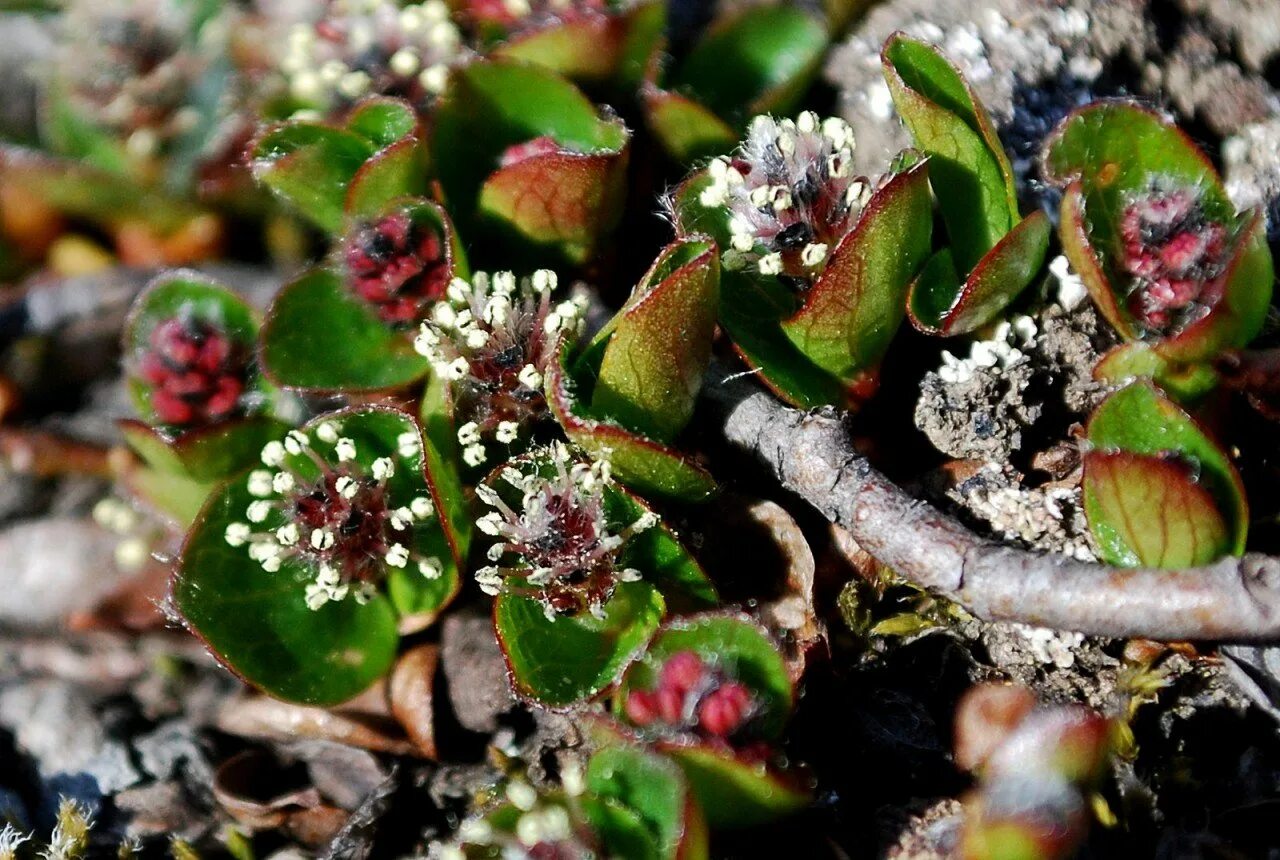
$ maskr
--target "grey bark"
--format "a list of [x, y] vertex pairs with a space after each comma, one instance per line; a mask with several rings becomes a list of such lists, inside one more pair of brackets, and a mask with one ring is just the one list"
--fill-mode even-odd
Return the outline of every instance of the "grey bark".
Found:
[[975, 534], [953, 518], [900, 489], [856, 452], [840, 414], [829, 410], [806, 413], [785, 406], [746, 379], [733, 376], [723, 366], [713, 365], [703, 396], [717, 413], [729, 444], [749, 453], [770, 469], [782, 485], [806, 500], [828, 519], [846, 529], [866, 551], [906, 579], [960, 604], [982, 619], [1012, 621], [1102, 636], [1166, 640], [1265, 641], [1280, 638], [1280, 559], [1257, 554], [1223, 559], [1213, 564], [1185, 570], [1123, 569], [1004, 546]]

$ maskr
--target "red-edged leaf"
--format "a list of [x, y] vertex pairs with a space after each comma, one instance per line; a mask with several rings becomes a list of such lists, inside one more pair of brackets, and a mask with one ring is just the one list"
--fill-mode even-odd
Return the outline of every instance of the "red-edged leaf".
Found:
[[906, 293], [929, 252], [932, 219], [927, 164], [922, 162], [895, 176], [872, 196], [853, 231], [842, 239], [827, 266], [805, 298], [801, 310], [781, 322], [782, 331], [804, 356], [819, 368], [839, 378], [851, 389], [873, 373], [903, 319]]
[[707, 236], [681, 237], [666, 248], [636, 286], [629, 299], [596, 341], [605, 343], [591, 400], [592, 413], [661, 442], [670, 442], [689, 421], [709, 360], [718, 304], [719, 264], [717, 244]]
[[935, 334], [956, 335], [971, 333], [991, 321], [1029, 285], [1042, 266], [1050, 239], [1051, 225], [1044, 211], [1036, 211], [1015, 226], [977, 265], [962, 284], [958, 283], [949, 250], [939, 252], [912, 286], [908, 302], [908, 311], [913, 324], [920, 330]]
[[1106, 561], [1116, 565], [1180, 568], [1210, 563], [1231, 550], [1231, 533], [1211, 494], [1195, 480], [1190, 468], [1184, 463], [1125, 452], [1088, 452], [1084, 459], [1084, 502], [1089, 524]]
[[657, 442], [626, 430], [618, 425], [589, 417], [581, 406], [564, 363], [567, 359], [568, 346], [562, 343], [559, 357], [547, 369], [545, 391], [550, 410], [570, 439], [594, 457], [609, 460], [616, 479], [639, 492], [690, 501], [699, 501], [710, 497], [716, 490], [716, 483], [709, 473], [690, 456]]
[[625, 195], [625, 179], [628, 149], [616, 153], [588, 154], [565, 151], [532, 156], [492, 173], [483, 184], [479, 200], [480, 214], [537, 244], [559, 246], [570, 261], [580, 263], [592, 256], [599, 238], [613, 230], [621, 216], [621, 203]]

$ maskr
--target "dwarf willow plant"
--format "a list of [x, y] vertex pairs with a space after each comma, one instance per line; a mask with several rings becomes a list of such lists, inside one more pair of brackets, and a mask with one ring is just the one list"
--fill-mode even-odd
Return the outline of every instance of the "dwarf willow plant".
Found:
[[[593, 712], [584, 724], [597, 750], [584, 771], [545, 791], [513, 778], [496, 805], [474, 813], [438, 856], [706, 856], [706, 827], [749, 827], [803, 807], [811, 787], [781, 753], [797, 680], [772, 635], [750, 616], [722, 608], [716, 587], [671, 524], [720, 490], [691, 426], [718, 332], [767, 387], [796, 407], [860, 408], [878, 390], [881, 365], [905, 319], [926, 335], [964, 337], [996, 321], [1039, 276], [1053, 236], [1043, 213], [1020, 216], [1013, 173], [990, 118], [959, 71], [934, 47], [895, 33], [881, 53], [888, 88], [915, 145], [867, 176], [855, 169], [856, 128], [798, 108], [849, 3], [828, 2], [829, 21], [795, 5], [758, 5], [721, 14], [678, 58], [666, 54], [664, 3], [335, 0], [310, 20], [285, 27], [245, 17], [270, 49], [234, 77], [253, 111], [243, 163], [261, 190], [257, 215], [274, 203], [309, 229], [321, 253], [259, 312], [233, 293], [186, 271], [163, 276], [138, 298], [122, 347], [138, 418], [123, 429], [139, 458], [127, 480], [137, 499], [187, 530], [171, 591], [174, 610], [232, 672], [274, 697], [315, 705], [340, 705], [387, 676], [407, 636], [419, 636], [459, 597], [488, 602], [513, 691], [532, 706]], [[1217, 382], [1214, 358], [1253, 339], [1270, 302], [1272, 267], [1258, 212], [1236, 213], [1209, 162], [1165, 119], [1123, 102], [1087, 105], [1045, 141], [1044, 178], [1065, 187], [1060, 244], [1124, 345], [1102, 360], [1098, 376], [1120, 384], [1088, 422], [1084, 506], [1104, 557], [1113, 564], [1193, 565], [1245, 549], [1247, 509], [1238, 473], [1194, 412]], [[627, 292], [616, 251], [626, 210], [652, 207], [649, 166], [630, 163], [651, 144], [691, 170], [666, 201], [676, 233]], [[114, 126], [82, 93], [63, 102], [66, 139], [108, 156], [146, 129]], [[29, 152], [5, 173], [78, 215], [90, 210]], [[120, 211], [147, 212], [153, 182], [107, 188]], [[182, 115], [186, 80], [154, 118], [162, 129]], [[581, 278], [621, 306], [591, 315]], [[179, 138], [155, 133], [161, 167]], [[185, 34], [164, 57], [183, 57], [192, 32]], [[191, 71], [166, 58], [157, 74]], [[134, 179], [134, 167], [91, 166]], [[186, 195], [182, 218], [206, 204]]]

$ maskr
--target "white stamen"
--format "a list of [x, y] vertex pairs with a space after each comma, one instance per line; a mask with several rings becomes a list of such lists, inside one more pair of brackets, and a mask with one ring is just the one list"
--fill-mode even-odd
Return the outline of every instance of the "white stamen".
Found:
[[408, 562], [409, 556], [408, 549], [401, 544], [397, 543], [391, 546], [387, 551], [385, 555], [385, 560], [388, 565], [398, 568], [404, 568]]
[[252, 534], [250, 526], [244, 523], [234, 522], [227, 526], [224, 533], [224, 538], [227, 544], [233, 547], [241, 547], [249, 540]]
[[395, 467], [393, 461], [388, 457], [382, 457], [374, 460], [371, 466], [371, 472], [375, 480], [380, 481], [385, 481], [391, 478], [395, 472]]
[[255, 470], [249, 473], [247, 481], [247, 488], [250, 495], [261, 498], [270, 497], [273, 493], [273, 488], [272, 473], [266, 470]]

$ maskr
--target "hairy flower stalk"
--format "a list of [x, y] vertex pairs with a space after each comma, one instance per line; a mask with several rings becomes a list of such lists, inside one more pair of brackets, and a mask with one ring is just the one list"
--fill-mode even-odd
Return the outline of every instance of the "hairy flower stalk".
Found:
[[192, 129], [200, 119], [196, 110], [188, 106], [189, 95], [207, 64], [200, 54], [183, 43], [192, 23], [186, 5], [167, 0], [80, 0], [69, 5], [65, 20], [65, 37], [55, 68], [62, 89], [75, 111], [84, 119], [120, 137], [131, 156], [144, 159], [155, 155], [174, 137]]
[[462, 57], [461, 37], [443, 0], [427, 0], [402, 6], [393, 0], [331, 0], [323, 17], [313, 24], [296, 24], [289, 33], [279, 65], [291, 96], [309, 108], [325, 112], [338, 110], [369, 94], [403, 97], [421, 107], [445, 89], [450, 66]]
[[542, 603], [547, 619], [587, 612], [603, 618], [605, 605], [619, 583], [640, 580], [641, 571], [621, 566], [620, 554], [629, 538], [658, 524], [658, 517], [647, 511], [634, 522], [617, 531], [606, 520], [604, 494], [610, 478], [607, 462], [576, 462], [565, 445], [556, 443], [530, 458], [531, 472], [505, 465], [496, 476], [521, 494], [518, 506], [510, 506], [492, 483], [479, 484], [476, 494], [494, 510], [477, 520], [479, 530], [500, 540], [488, 549], [488, 558], [495, 564], [478, 569], [475, 576], [482, 590], [491, 595], [503, 593], [530, 597]]
[[692, 651], [681, 651], [672, 655], [660, 669], [657, 683], [653, 690], [632, 690], [623, 704], [627, 718], [638, 727], [664, 734], [694, 734], [704, 739], [725, 742], [741, 733], [760, 711], [760, 703], [748, 687], [731, 677], [720, 668], [709, 664]]
[[510, 780], [505, 789], [506, 802], [519, 813], [510, 829], [497, 827], [484, 817], [471, 817], [460, 823], [454, 843], [434, 846], [429, 856], [433, 860], [464, 860], [470, 855], [466, 848], [497, 849], [504, 860], [584, 860], [605, 856], [579, 802], [585, 786], [580, 772], [573, 770], [562, 774], [563, 792], [547, 797], [521, 779]]
[[357, 226], [346, 240], [343, 257], [351, 287], [363, 299], [371, 304], [384, 322], [399, 326], [421, 322], [430, 305], [442, 298], [449, 281], [449, 262], [443, 239], [432, 226], [415, 222], [410, 211], [395, 211], [376, 221]]
[[1119, 228], [1121, 243], [1120, 263], [1132, 280], [1127, 297], [1129, 310], [1146, 329], [1158, 332], [1178, 331], [1206, 315], [1221, 293], [1232, 244], [1226, 227], [1206, 217], [1198, 189], [1191, 187], [1168, 187], [1167, 183], [1155, 182], [1148, 191], [1129, 200], [1121, 213]]
[[540, 270], [518, 284], [511, 272], [477, 273], [470, 282], [455, 277], [446, 292], [447, 300], [437, 304], [415, 340], [415, 349], [432, 362], [435, 372], [450, 383], [463, 461], [475, 467], [487, 460], [491, 443], [513, 444], [529, 426], [548, 411], [542, 391], [543, 377], [560, 335], [578, 332], [584, 305], [571, 299], [552, 305], [551, 297], [558, 279], [550, 270]]
[[305, 602], [314, 611], [331, 602], [351, 598], [363, 604], [371, 598], [390, 567], [416, 569], [424, 578], [435, 579], [444, 573], [441, 560], [414, 552], [416, 528], [435, 519], [434, 503], [425, 495], [407, 499], [395, 498], [389, 483], [399, 469], [420, 470], [423, 451], [417, 432], [402, 433], [391, 456], [366, 450], [343, 433], [341, 416], [320, 422], [310, 433], [292, 430], [283, 441], [273, 441], [262, 449], [261, 459], [266, 468], [252, 471], [247, 478], [247, 490], [254, 499], [245, 510], [246, 522], [234, 522], [225, 529], [225, 542], [234, 547], [246, 547], [250, 557], [268, 573], [306, 576]]
[[761, 274], [788, 277], [804, 287], [822, 271], [839, 241], [852, 230], [872, 190], [867, 178], [853, 175], [854, 136], [848, 124], [839, 118], [820, 119], [812, 112], [803, 112], [795, 121], [758, 115], [751, 123], [746, 139], [735, 155], [713, 159], [707, 167], [712, 183], [701, 192], [700, 201], [706, 207], [724, 207], [730, 216], [731, 249], [725, 252], [724, 263], [729, 268], [755, 267]]
[[183, 428], [206, 425], [243, 414], [245, 405], [245, 393], [250, 373], [250, 349], [234, 339], [214, 321], [184, 314], [168, 319], [155, 326], [150, 335], [149, 348], [136, 358], [135, 375], [150, 387], [150, 403], [161, 423]]

